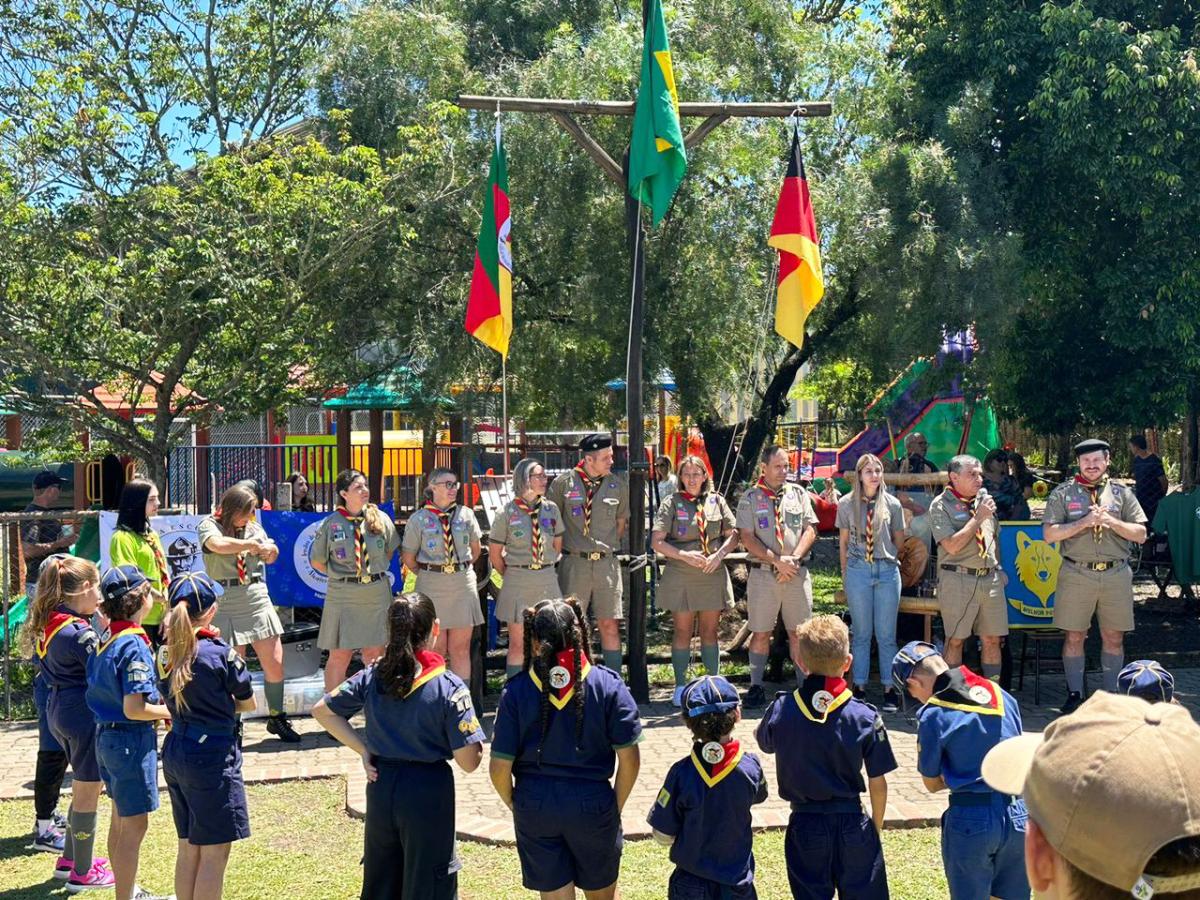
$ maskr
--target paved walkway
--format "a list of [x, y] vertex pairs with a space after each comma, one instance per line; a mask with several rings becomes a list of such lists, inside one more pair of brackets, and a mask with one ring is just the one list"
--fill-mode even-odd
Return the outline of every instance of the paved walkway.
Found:
[[[349, 814], [361, 816], [365, 808], [365, 780], [356, 756], [327, 737], [310, 718], [294, 720], [304, 739], [300, 745], [285, 745], [266, 734], [262, 720], [248, 722], [244, 746], [244, 774], [247, 782], [273, 782], [347, 775], [347, 807]], [[625, 834], [632, 839], [649, 835], [644, 819], [670, 766], [689, 750], [689, 735], [669, 703], [667, 692], [658, 691], [653, 702], [642, 707], [645, 737], [641, 745], [642, 770], [624, 817]], [[928, 795], [915, 769], [916, 751], [914, 725], [899, 714], [887, 714], [886, 719], [900, 769], [889, 777], [889, 799], [885, 824], [889, 827], [918, 827], [937, 823], [946, 805], [946, 795]], [[461, 838], [490, 842], [512, 842], [511, 816], [494, 794], [486, 773], [488, 761], [486, 757], [478, 770], [469, 775], [456, 772], [458, 825]], [[34, 723], [0, 724], [0, 799], [31, 798], [33, 765], [38, 740]], [[1018, 692], [1026, 731], [1041, 731], [1053, 718], [1063, 698], [1061, 676], [1051, 675], [1044, 677], [1041, 707], [1034, 708], [1032, 678], [1027, 678], [1025, 692]], [[762, 755], [769, 778], [771, 799], [754, 809], [754, 825], [759, 829], [785, 828], [788, 808], [777, 796], [773, 756]], [[1195, 714], [1200, 712], [1200, 669], [1176, 670], [1177, 695]], [[750, 749], [754, 749], [753, 732], [762, 711], [748, 712], [735, 733]], [[494, 712], [490, 710], [482, 717], [490, 734]], [[1089, 675], [1094, 688], [1098, 675]]]

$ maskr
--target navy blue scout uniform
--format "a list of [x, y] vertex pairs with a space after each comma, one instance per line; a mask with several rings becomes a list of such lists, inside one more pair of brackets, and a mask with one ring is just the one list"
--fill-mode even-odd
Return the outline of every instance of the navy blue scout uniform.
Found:
[[[95, 653], [87, 661], [87, 704], [94, 714], [98, 726], [97, 751], [101, 777], [119, 816], [128, 817], [155, 811], [159, 805], [157, 782], [157, 749], [153, 722], [129, 720], [124, 714], [123, 703], [125, 695], [144, 694], [147, 703], [161, 703], [154, 674], [154, 662], [148, 635], [141, 626], [132, 621], [114, 620], [101, 638]], [[101, 581], [101, 590], [105, 597], [122, 596], [146, 583], [146, 577], [135, 566], [123, 565], [107, 570]]]
[[444, 658], [430, 651], [418, 651], [415, 657], [420, 668], [405, 699], [398, 699], [385, 693], [375, 682], [375, 665], [363, 669], [324, 698], [325, 706], [346, 720], [365, 709], [365, 741], [378, 772], [378, 780], [368, 783], [363, 886], [360, 895], [363, 900], [394, 897], [403, 900], [451, 900], [457, 896], [457, 879], [461, 864], [455, 846], [455, 785], [448, 761], [457, 749], [486, 740], [465, 685], [459, 677], [446, 669]]
[[[647, 819], [653, 830], [674, 837], [669, 857], [677, 865], [669, 884], [668, 900], [754, 900], [757, 896], [753, 881], [755, 863], [752, 851], [751, 806], [767, 799], [767, 785], [759, 757], [745, 750], [736, 739], [725, 742], [694, 742], [690, 755], [672, 765]], [[735, 689], [725, 679], [709, 677], [696, 679], [685, 687], [681, 700], [686, 715], [693, 717], [712, 712], [727, 712], [737, 707], [739, 700]]]
[[[202, 628], [196, 631], [196, 653], [191, 666], [192, 677], [182, 692], [183, 704], [176, 703], [171, 691], [172, 662], [166, 644], [159, 648], [157, 663], [161, 692], [172, 715], [172, 726], [163, 746], [163, 771], [172, 804], [172, 813], [178, 838], [194, 845], [219, 845], [249, 837], [250, 831], [238, 735], [239, 724], [233, 701], [253, 699], [253, 688], [249, 673], [238, 651], [220, 640], [217, 632]], [[221, 588], [204, 573], [188, 573], [170, 582], [168, 606], [186, 602], [190, 615], [195, 619], [216, 602]]]
[[[573, 680], [573, 652], [559, 653], [558, 664], [549, 672], [548, 709], [543, 733], [541, 680], [531, 668], [509, 679], [500, 701], [491, 748], [492, 757], [514, 761], [514, 824], [524, 886], [529, 890], [552, 891], [572, 882], [582, 890], [600, 890], [618, 879], [623, 839], [615, 792], [610, 782], [616, 764], [616, 751], [641, 741], [641, 722], [636, 702], [616, 672], [582, 659], [578, 686]], [[583, 718], [577, 742], [575, 690], [584, 691]]]
[[100, 776], [96, 753], [96, 720], [86, 702], [88, 662], [98, 647], [98, 636], [87, 621], [65, 606], [60, 606], [50, 616], [43, 633], [36, 641], [35, 651], [40, 670], [40, 674], [49, 692], [47, 711], [48, 724], [53, 737], [68, 755], [74, 780], [98, 783]]
[[866, 788], [861, 772], [865, 766], [868, 778], [880, 777], [898, 768], [882, 718], [873, 706], [855, 698], [844, 679], [810, 674], [795, 692], [778, 694], [754, 732], [761, 750], [777, 754], [777, 772], [780, 797], [790, 802], [792, 810], [785, 840], [785, 860], [793, 897], [831, 900], [835, 894], [857, 900], [885, 899], [889, 897], [881, 840], [870, 815], [863, 810], [861, 795]]

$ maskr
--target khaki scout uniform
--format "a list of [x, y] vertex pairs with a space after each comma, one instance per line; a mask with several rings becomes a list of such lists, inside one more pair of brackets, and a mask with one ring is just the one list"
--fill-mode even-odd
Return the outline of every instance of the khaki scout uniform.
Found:
[[495, 517], [489, 535], [489, 543], [504, 546], [505, 568], [502, 587], [496, 602], [496, 619], [510, 623], [521, 622], [523, 610], [545, 599], [555, 599], [562, 596], [556, 568], [561, 555], [554, 549], [554, 538], [563, 535], [565, 528], [559, 508], [553, 502], [543, 498], [533, 510], [538, 519], [540, 547], [534, 559], [532, 518], [514, 502], [510, 500]]
[[[252, 554], [220, 554], [209, 552], [206, 546], [211, 539], [225, 536], [215, 516], [208, 516], [198, 525], [197, 534], [203, 553], [204, 566], [208, 576], [225, 588], [212, 623], [220, 632], [221, 638], [232, 646], [242, 646], [283, 633], [283, 627], [270, 598], [265, 581], [265, 565], [259, 557]], [[244, 528], [235, 530], [233, 538], [268, 542], [267, 535], [257, 520], [251, 519]], [[239, 555], [243, 558], [245, 582], [239, 581], [238, 564]]]
[[[1115, 631], [1130, 631], [1134, 630], [1132, 572], [1129, 565], [1130, 543], [1108, 528], [1102, 528], [1098, 542], [1090, 528], [1062, 542], [1059, 548], [1063, 561], [1058, 573], [1053, 614], [1053, 625], [1061, 630], [1081, 632], [1087, 630], [1095, 613], [1098, 617], [1100, 628]], [[1073, 480], [1056, 487], [1048, 499], [1043, 518], [1043, 524], [1070, 524], [1087, 515], [1092, 504], [1090, 493], [1086, 487]], [[1145, 524], [1147, 519], [1132, 490], [1107, 480], [1098, 497], [1099, 505], [1106, 507], [1114, 517], [1128, 523]]]
[[938, 579], [937, 596], [946, 638], [962, 640], [974, 634], [989, 636], [1003, 636], [1009, 634], [1006, 602], [997, 558], [997, 524], [994, 516], [984, 520], [978, 529], [983, 534], [984, 552], [981, 557], [976, 537], [972, 535], [964, 547], [956, 553], [951, 553], [940, 543], [960, 531], [973, 516], [973, 502], [960, 499], [947, 487], [931, 502], [929, 514], [934, 541], [938, 543]]
[[419, 509], [411, 515], [404, 530], [403, 552], [416, 554], [418, 565], [415, 590], [432, 598], [442, 629], [472, 628], [485, 622], [479, 599], [472, 555], [472, 543], [480, 541], [483, 535], [473, 509], [457, 504], [451, 508], [449, 517], [454, 554], [453, 558], [447, 558], [442, 519], [429, 508]]
[[[807, 527], [816, 528], [818, 521], [806, 490], [797, 485], [786, 483], [780, 490], [778, 513], [783, 531], [783, 548], [779, 544], [776, 533], [776, 511], [774, 502], [762, 488], [755, 486], [746, 491], [739, 502], [736, 517], [736, 527], [751, 530], [764, 546], [781, 556], [793, 556], [803, 533]], [[778, 615], [782, 611], [785, 627], [790, 632], [812, 616], [812, 584], [807, 565], [802, 565], [797, 575], [787, 582], [778, 582], [772, 565], [753, 559], [749, 563], [750, 568], [747, 586], [749, 623], [752, 633], [773, 632]]]
[[586, 495], [582, 477], [575, 469], [556, 476], [546, 495], [561, 511], [564, 524], [563, 556], [558, 573], [562, 596], [575, 596], [585, 614], [591, 606], [597, 619], [623, 619], [621, 568], [615, 554], [619, 551], [618, 522], [629, 517], [628, 486], [624, 478], [614, 473], [604, 476], [593, 494], [589, 529], [585, 535]]
[[324, 520], [317, 529], [311, 549], [311, 559], [325, 563], [328, 583], [318, 640], [320, 649], [356, 649], [386, 645], [388, 631], [387, 614], [392, 598], [392, 586], [388, 571], [391, 558], [400, 544], [394, 523], [385, 515], [383, 533], [373, 534], [364, 521], [358, 524], [363, 530], [364, 545], [363, 574], [358, 573], [355, 549], [355, 524], [336, 511]]
[[[710, 575], [687, 563], [667, 558], [656, 600], [662, 608], [671, 612], [694, 612], [719, 610], [733, 606], [733, 591], [727, 568], [722, 564]], [[681, 551], [698, 551], [702, 549], [697, 521], [699, 504], [685, 498], [680, 490], [661, 501], [653, 522], [653, 531], [663, 532], [667, 543]], [[704, 499], [705, 534], [708, 540], [708, 554], [715, 553], [723, 543], [722, 532], [727, 533], [736, 527], [735, 518], [723, 497], [717, 493], [709, 493]]]

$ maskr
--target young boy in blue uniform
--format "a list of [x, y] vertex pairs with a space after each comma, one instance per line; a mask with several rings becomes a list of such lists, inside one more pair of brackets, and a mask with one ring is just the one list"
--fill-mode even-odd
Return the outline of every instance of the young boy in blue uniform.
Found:
[[[585, 621], [576, 601], [544, 600], [525, 612], [525, 670], [508, 681], [497, 713], [491, 751], [490, 777], [501, 799], [512, 809], [524, 887], [540, 892], [542, 900], [570, 900], [577, 885], [590, 900], [608, 900], [615, 896], [623, 842], [620, 814], [636, 780], [640, 759], [637, 745], [642, 735], [638, 708], [628, 689], [614, 670], [590, 664], [585, 651], [589, 645]], [[615, 787], [608, 783], [616, 764]]]
[[942, 854], [951, 900], [1028, 900], [1030, 892], [1025, 866], [1024, 848], [1027, 814], [1022, 798], [997, 793], [984, 782], [981, 772], [983, 757], [999, 742], [1022, 734], [1021, 714], [1015, 699], [996, 684], [962, 666], [950, 668], [934, 646], [913, 640], [898, 652], [892, 664], [892, 679], [902, 698], [911, 697], [923, 705], [918, 712], [918, 769], [929, 792], [950, 789], [950, 804], [942, 819]]
[[255, 710], [253, 687], [243, 659], [211, 627], [221, 589], [206, 573], [187, 572], [170, 582], [163, 643], [156, 657], [161, 691], [172, 717], [172, 726], [163, 746], [163, 766], [178, 840], [175, 870], [175, 893], [183, 898], [220, 896], [232, 841], [247, 838], [250, 833], [242, 770], [238, 713]]
[[[785, 840], [785, 856], [792, 897], [831, 900], [835, 892], [847, 900], [886, 900], [889, 895], [880, 834], [886, 807], [886, 774], [897, 767], [883, 719], [873, 706], [854, 697], [844, 677], [852, 664], [848, 629], [838, 616], [822, 615], [801, 624], [797, 630], [798, 663], [806, 678], [792, 694], [779, 693], [767, 710], [755, 733], [761, 750], [776, 754], [780, 797], [790, 801], [792, 810]], [[860, 794], [869, 788], [872, 815], [865, 813]], [[869, 781], [865, 786], [861, 774], [864, 767]]]
[[101, 777], [114, 806], [108, 837], [108, 851], [115, 882], [117, 900], [149, 900], [153, 896], [136, 885], [140, 847], [148, 825], [148, 814], [158, 808], [157, 753], [154, 721], [171, 718], [158, 693], [149, 638], [140, 623], [154, 602], [149, 583], [144, 574], [131, 564], [110, 568], [101, 579], [101, 609], [111, 624], [87, 664], [87, 703], [97, 719], [97, 753]]
[[682, 718], [694, 736], [690, 755], [672, 765], [647, 819], [657, 841], [671, 847], [670, 858], [677, 865], [669, 881], [668, 900], [756, 900], [754, 881], [754, 859], [752, 851], [751, 806], [767, 799], [767, 786], [760, 760], [754, 753], [746, 752], [731, 734], [741, 716], [739, 695], [730, 683], [722, 676], [704, 676], [685, 685], [681, 694]]
[[[457, 874], [461, 866], [455, 847], [455, 786], [448, 760], [452, 758], [464, 772], [473, 772], [480, 764], [485, 736], [472, 705], [469, 689], [446, 665], [444, 658], [428, 649], [436, 644], [440, 630], [433, 601], [424, 594], [413, 592], [396, 596], [387, 610], [388, 638], [382, 657], [326, 695], [313, 709], [313, 717], [336, 739], [359, 754], [368, 779], [362, 900], [452, 900], [457, 897]], [[347, 721], [363, 709], [366, 716], [365, 741]]]

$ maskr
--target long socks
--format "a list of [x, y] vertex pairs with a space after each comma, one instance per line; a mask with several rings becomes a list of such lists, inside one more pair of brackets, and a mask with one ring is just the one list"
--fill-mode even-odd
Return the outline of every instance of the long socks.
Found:
[[269, 715], [273, 716], [283, 712], [284, 690], [284, 684], [282, 681], [278, 682], [270, 682], [264, 681], [264, 692], [265, 698], [268, 708]]
[[1065, 676], [1069, 692], [1082, 694], [1085, 656], [1064, 656], [1063, 661]]
[[605, 666], [620, 674], [623, 660], [623, 654], [620, 648], [612, 650], [602, 649], [602, 655]]
[[703, 645], [702, 643], [700, 653], [702, 662], [706, 670], [709, 675], [715, 675], [719, 674], [719, 646], [715, 644], [711, 645]]
[[675, 686], [679, 687], [687, 683], [687, 672], [690, 660], [691, 653], [689, 648], [672, 648], [671, 655]]
[[749, 661], [751, 673], [751, 685], [762, 685], [764, 678], [765, 670], [768, 659], [768, 654], [758, 653], [749, 650]]
[[92, 866], [97, 818], [97, 812], [84, 813], [71, 809], [68, 824], [73, 842], [73, 862], [75, 874], [81, 877], [85, 876]]
[[1118, 692], [1118, 675], [1124, 664], [1124, 653], [1112, 654], [1102, 651], [1101, 658], [1104, 690], [1113, 693]]

